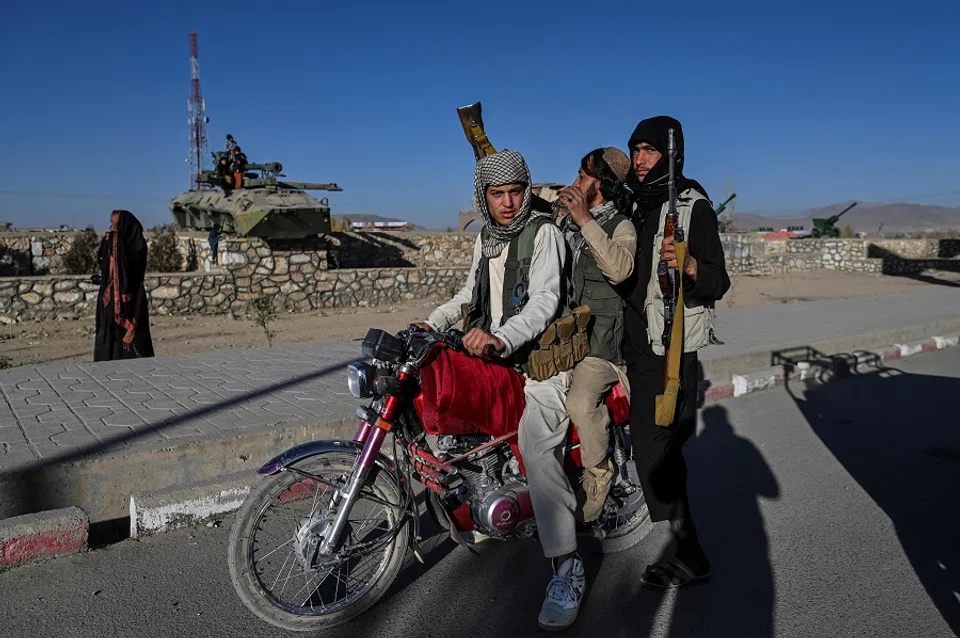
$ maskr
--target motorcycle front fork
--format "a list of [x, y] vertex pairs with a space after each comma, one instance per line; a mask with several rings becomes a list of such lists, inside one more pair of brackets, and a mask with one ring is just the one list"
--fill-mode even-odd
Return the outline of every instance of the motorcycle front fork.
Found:
[[330, 509], [337, 512], [335, 518], [329, 525], [318, 548], [318, 552], [322, 555], [331, 554], [338, 543], [345, 527], [351, 510], [359, 495], [362, 487], [372, 469], [388, 430], [382, 427], [376, 427], [364, 419], [359, 426], [353, 441], [363, 446], [345, 489], [334, 492], [329, 505]]

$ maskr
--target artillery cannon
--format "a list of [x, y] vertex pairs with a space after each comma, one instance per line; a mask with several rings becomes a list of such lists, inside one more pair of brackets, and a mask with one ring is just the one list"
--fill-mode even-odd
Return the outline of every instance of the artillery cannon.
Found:
[[820, 238], [822, 237], [835, 238], [839, 237], [840, 233], [836, 227], [836, 223], [840, 218], [859, 203], [855, 201], [839, 213], [826, 218], [812, 218], [813, 228], [810, 235], [814, 238]]
[[[208, 230], [218, 226], [225, 233], [269, 239], [298, 239], [331, 232], [330, 206], [326, 198], [318, 200], [304, 191], [312, 190], [342, 191], [338, 184], [288, 181], [284, 179], [282, 164], [278, 162], [246, 163], [240, 188], [230, 188], [216, 170], [203, 170], [200, 175], [200, 183], [208, 187], [181, 193], [170, 200], [169, 209], [182, 229]], [[215, 167], [225, 152], [212, 152]]]
[[733, 193], [723, 202], [719, 205], [715, 212], [718, 217], [725, 209], [728, 203], [732, 201], [737, 195], [736, 193]]

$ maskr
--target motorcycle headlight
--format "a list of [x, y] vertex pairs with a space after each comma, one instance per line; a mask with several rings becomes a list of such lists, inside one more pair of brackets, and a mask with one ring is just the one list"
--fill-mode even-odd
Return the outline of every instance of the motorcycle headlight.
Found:
[[357, 398], [367, 398], [373, 396], [373, 384], [376, 370], [374, 366], [365, 362], [359, 361], [351, 363], [347, 366], [347, 380], [350, 393]]

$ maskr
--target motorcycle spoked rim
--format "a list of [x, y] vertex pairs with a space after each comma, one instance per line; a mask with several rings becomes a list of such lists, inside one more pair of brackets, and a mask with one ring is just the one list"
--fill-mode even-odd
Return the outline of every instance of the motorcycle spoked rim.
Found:
[[[325, 605], [321, 608], [313, 607], [297, 606], [278, 600], [263, 582], [252, 561], [248, 558], [248, 566], [258, 586], [264, 597], [281, 610], [295, 615], [308, 617], [329, 615], [347, 608], [367, 594], [379, 580], [389, 565], [392, 552], [398, 550], [392, 543], [392, 538], [383, 545], [390, 551], [382, 552], [382, 557], [373, 576], [366, 579], [362, 588], [351, 596], [331, 605]], [[260, 523], [264, 513], [273, 503], [279, 495], [297, 483], [295, 481], [270, 494], [270, 498], [258, 511], [254, 523]], [[386, 535], [395, 538], [402, 525], [393, 520], [391, 528]], [[256, 532], [247, 539], [248, 556], [253, 556], [253, 544]], [[327, 580], [324, 578], [318, 582], [317, 586], [310, 591], [310, 597]], [[391, 507], [386, 509], [393, 514], [393, 518], [397, 519], [396, 513], [397, 507]], [[289, 472], [303, 480], [307, 478], [298, 472]], [[312, 478], [318, 478], [316, 474], [306, 473]], [[349, 471], [342, 473], [348, 475]], [[338, 480], [344, 477], [340, 475]], [[258, 529], [255, 524], [254, 530]]]

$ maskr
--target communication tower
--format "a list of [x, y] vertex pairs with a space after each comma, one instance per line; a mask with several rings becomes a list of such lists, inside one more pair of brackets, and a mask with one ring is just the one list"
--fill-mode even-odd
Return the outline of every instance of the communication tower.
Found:
[[209, 186], [200, 182], [201, 171], [205, 169], [206, 159], [208, 155], [206, 125], [210, 120], [205, 114], [205, 103], [201, 93], [199, 73], [198, 46], [197, 32], [191, 31], [189, 35], [191, 72], [191, 96], [188, 102], [190, 137], [190, 148], [187, 160], [191, 167], [191, 175], [190, 190], [202, 190]]
[[[735, 213], [736, 199], [730, 201], [727, 205], [725, 212], [728, 216], [731, 225], [735, 225], [735, 221], [734, 217]], [[724, 196], [724, 200], [730, 197], [735, 192], [732, 177], [728, 177], [725, 187]]]

